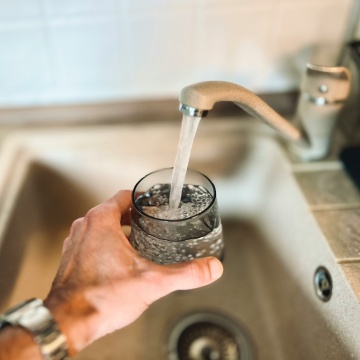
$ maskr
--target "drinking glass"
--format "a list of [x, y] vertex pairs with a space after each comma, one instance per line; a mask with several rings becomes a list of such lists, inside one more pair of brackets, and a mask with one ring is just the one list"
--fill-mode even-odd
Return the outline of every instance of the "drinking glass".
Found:
[[173, 168], [167, 168], [152, 172], [138, 181], [132, 192], [131, 230], [130, 243], [137, 252], [144, 257], [159, 264], [167, 264], [181, 262], [201, 257], [212, 256], [222, 259], [224, 248], [221, 223], [216, 198], [216, 188], [209, 178], [199, 172], [188, 169], [182, 190], [180, 207], [176, 209], [169, 209], [169, 201]]

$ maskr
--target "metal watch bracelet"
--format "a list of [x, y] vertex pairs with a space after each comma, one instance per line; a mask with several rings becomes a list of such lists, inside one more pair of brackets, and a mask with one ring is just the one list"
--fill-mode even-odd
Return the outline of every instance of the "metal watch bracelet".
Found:
[[39, 345], [44, 360], [70, 360], [67, 349], [66, 339], [60, 330], [57, 324], [53, 318], [50, 312], [43, 304], [42, 300], [34, 298], [23, 302], [19, 304], [2, 314], [0, 314], [0, 329], [6, 325], [20, 326], [32, 333], [35, 343]]

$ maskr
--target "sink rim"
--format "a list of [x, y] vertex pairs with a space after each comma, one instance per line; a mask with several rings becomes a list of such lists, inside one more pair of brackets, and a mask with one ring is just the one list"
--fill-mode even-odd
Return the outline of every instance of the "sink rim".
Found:
[[[34, 131], [22, 131], [9, 137], [8, 141], [3, 143], [3, 147], [0, 154], [0, 195], [0, 199], [3, 199], [0, 217], [0, 235], [4, 234], [3, 230], [7, 223], [12, 213], [11, 204], [15, 204], [16, 195], [23, 185], [21, 174], [25, 174], [37, 153], [41, 147], [38, 142], [39, 137], [46, 138], [53, 130], [47, 129], [40, 132]], [[307, 203], [295, 181], [292, 174], [293, 166], [283, 151], [279, 144], [270, 139], [269, 142], [278, 156], [282, 159], [277, 166], [281, 169], [284, 183], [291, 180], [291, 190], [297, 189], [297, 205], [303, 214], [306, 214], [307, 208]], [[336, 274], [335, 278], [337, 282], [344, 281], [341, 272], [336, 263], [333, 254], [329, 253], [330, 249], [326, 247], [327, 243], [317, 226], [314, 217], [308, 216], [306, 220], [312, 227], [312, 233], [316, 235], [321, 248], [328, 252], [326, 261], [331, 265], [331, 272]], [[350, 289], [346, 290], [346, 283], [342, 289], [347, 296], [347, 304], [345, 314], [351, 309], [354, 309], [357, 302], [352, 299]], [[65, 129], [63, 135], [59, 132], [53, 136], [61, 142], [61, 136], [67, 137], [67, 140], [74, 141], [75, 134], [69, 129]], [[358, 311], [353, 318], [345, 328], [349, 328], [356, 329], [353, 325], [355, 318], [359, 318]], [[338, 166], [337, 162], [323, 163], [309, 166]], [[341, 320], [339, 316], [329, 317], [341, 326]], [[246, 129], [251, 129], [256, 132], [258, 126], [246, 124]], [[345, 336], [344, 340], [354, 348], [353, 340]], [[339, 296], [337, 301], [338, 307], [344, 300], [345, 296]], [[52, 142], [48, 138], [45, 142], [56, 148], [56, 143]], [[1, 184], [6, 184], [8, 193], [4, 195], [4, 189]], [[234, 187], [239, 179], [235, 176], [232, 180]], [[89, 135], [80, 131], [84, 139]], [[14, 176], [19, 176], [18, 181], [13, 182]], [[221, 186], [225, 187], [230, 183], [225, 181]], [[325, 313], [331, 314], [331, 310], [325, 308]], [[14, 160], [17, 160], [16, 167], [12, 165]], [[315, 302], [313, 303], [321, 310], [320, 305]], [[89, 132], [96, 132], [96, 127]], [[261, 132], [256, 135], [261, 137], [263, 133]], [[112, 131], [108, 127], [105, 132]], [[335, 310], [337, 306], [329, 306]], [[12, 174], [10, 178], [6, 175]], [[277, 191], [281, 193], [280, 187]], [[10, 172], [5, 172], [7, 168]], [[29, 135], [34, 135], [30, 138], [29, 139]]]

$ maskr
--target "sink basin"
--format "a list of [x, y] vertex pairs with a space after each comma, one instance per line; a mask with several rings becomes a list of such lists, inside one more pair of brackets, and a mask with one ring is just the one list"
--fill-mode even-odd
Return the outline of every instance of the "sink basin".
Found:
[[[213, 180], [216, 185], [225, 238], [224, 276], [211, 286], [195, 290], [176, 292], [156, 302], [133, 324], [99, 340], [79, 354], [75, 359], [126, 359], [175, 360], [185, 347], [191, 347], [195, 359], [207, 359], [212, 357], [196, 357], [212, 348], [214, 342], [230, 344], [225, 355], [217, 359], [296, 359], [360, 359], [360, 314], [358, 302], [316, 222], [300, 189], [295, 181], [291, 163], [271, 131], [251, 121], [231, 119], [202, 120], [195, 140], [190, 167], [203, 172]], [[173, 165], [181, 123], [134, 124], [111, 126], [96, 126], [18, 131], [5, 139], [0, 154], [0, 306], [2, 310], [26, 298], [46, 296], [57, 268], [63, 242], [74, 219], [83, 216], [88, 209], [114, 194], [119, 189], [132, 188], [138, 179], [148, 172]], [[316, 294], [314, 287], [314, 273], [319, 266], [325, 266], [332, 276], [333, 292], [329, 301], [323, 301]], [[193, 340], [200, 331], [202, 337]]]

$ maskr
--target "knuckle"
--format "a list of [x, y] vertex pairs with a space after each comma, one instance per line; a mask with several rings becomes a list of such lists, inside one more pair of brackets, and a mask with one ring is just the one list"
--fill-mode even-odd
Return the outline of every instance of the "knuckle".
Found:
[[71, 230], [71, 232], [81, 225], [83, 222], [84, 218], [79, 218], [75, 220], [74, 220], [71, 226], [70, 232]]
[[74, 221], [73, 222], [70, 228], [69, 234], [69, 238], [70, 237], [77, 232], [78, 232], [78, 229], [80, 229], [83, 223], [84, 219], [85, 218], [79, 218]]
[[104, 218], [102, 208], [101, 210], [100, 205], [89, 210], [86, 214], [83, 221], [86, 227], [90, 227], [95, 224], [102, 221], [103, 219]]
[[99, 215], [101, 211], [99, 210], [99, 206], [95, 206], [97, 207], [92, 208], [89, 210], [88, 211], [85, 216], [85, 219], [93, 218], [99, 216]]
[[98, 222], [105, 222], [108, 218], [109, 212], [110, 212], [112, 208], [111, 204], [108, 204], [104, 203], [97, 206], [96, 206], [88, 211], [85, 217], [85, 221], [89, 223]]
[[63, 243], [62, 254], [64, 254], [69, 247], [70, 242], [70, 238], [68, 236], [64, 241]]

